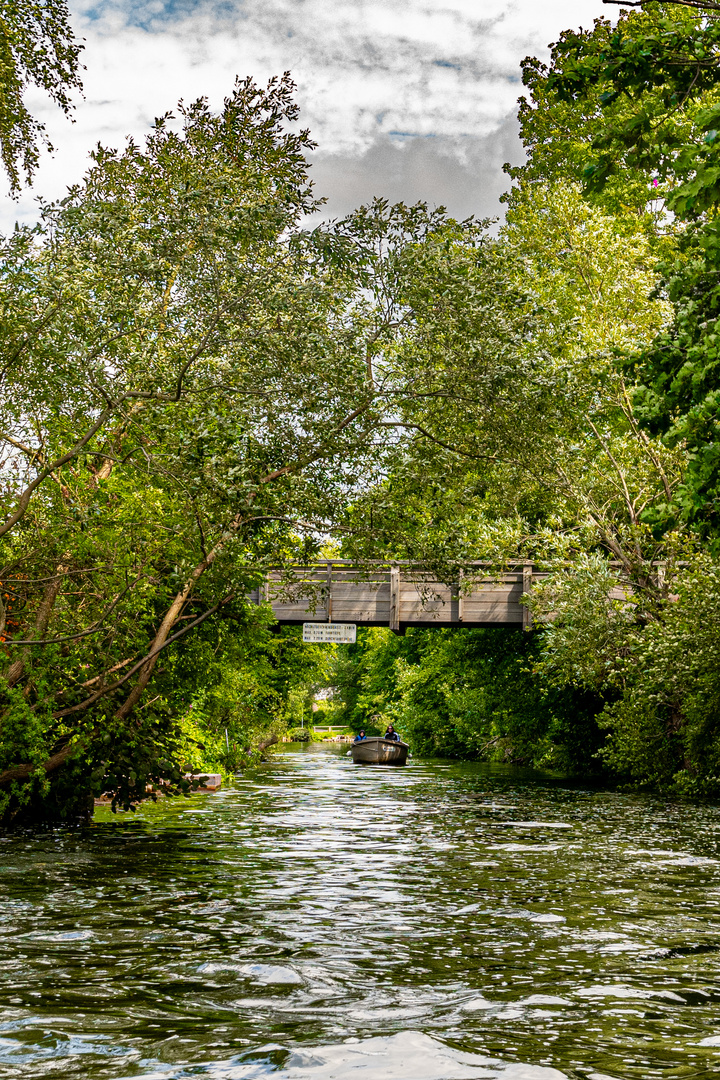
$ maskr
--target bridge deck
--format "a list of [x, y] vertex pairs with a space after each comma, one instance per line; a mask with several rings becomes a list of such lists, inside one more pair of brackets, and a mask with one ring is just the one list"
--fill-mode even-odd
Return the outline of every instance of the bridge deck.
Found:
[[356, 623], [371, 626], [386, 626], [398, 631], [410, 626], [438, 627], [449, 626], [484, 627], [511, 626], [527, 629], [531, 626], [530, 612], [520, 601], [522, 594], [531, 591], [533, 580], [546, 576], [527, 564], [512, 567], [504, 573], [492, 575], [486, 565], [478, 564], [462, 573], [455, 584], [449, 585], [408, 564], [389, 565], [360, 569], [340, 560], [295, 569], [289, 574], [273, 570], [264, 585], [252, 591], [250, 598], [254, 603], [269, 602], [279, 623], [317, 622]]

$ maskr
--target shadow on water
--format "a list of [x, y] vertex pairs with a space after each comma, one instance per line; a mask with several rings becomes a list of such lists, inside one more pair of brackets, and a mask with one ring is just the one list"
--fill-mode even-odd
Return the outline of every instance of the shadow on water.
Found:
[[87, 829], [0, 836], [0, 1077], [108, 1079], [205, 1077], [222, 1080], [276, 1076], [281, 1080], [463, 1080], [470, 1077], [509, 1080], [619, 1080], [715, 1076], [720, 1058], [720, 808], [666, 805], [656, 799], [613, 793], [527, 769], [414, 759], [406, 768], [353, 767], [344, 748], [287, 747], [219, 793], [148, 805], [132, 819], [102, 810]]

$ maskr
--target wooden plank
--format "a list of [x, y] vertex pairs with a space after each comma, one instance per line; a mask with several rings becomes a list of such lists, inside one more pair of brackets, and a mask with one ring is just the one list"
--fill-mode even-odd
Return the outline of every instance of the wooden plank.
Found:
[[389, 579], [378, 581], [368, 581], [364, 579], [354, 580], [349, 580], [345, 578], [333, 578], [333, 589], [345, 589], [362, 590], [368, 592], [375, 592], [383, 589], [389, 592]]
[[521, 611], [523, 610], [518, 601], [512, 602], [499, 602], [480, 604], [466, 605], [464, 611], [464, 621], [476, 620], [487, 612], [497, 612], [514, 610]]
[[485, 622], [500, 622], [505, 621], [523, 623], [523, 608], [519, 605], [497, 606], [490, 606], [476, 609], [470, 613], [466, 612], [463, 625], [468, 625], [472, 623]]
[[529, 562], [499, 578], [479, 572], [474, 577], [470, 570], [458, 575], [458, 584], [450, 586], [417, 569], [398, 565], [375, 571], [356, 570], [351, 565], [328, 562], [319, 566], [299, 567], [290, 581], [279, 571], [272, 571], [263, 585], [249, 592], [250, 602], [270, 601], [275, 615], [280, 621], [287, 622], [339, 620], [345, 622], [385, 624], [398, 631], [401, 625], [517, 625], [530, 626], [529, 611], [519, 603], [520, 595], [546, 574], [535, 574]]
[[474, 582], [469, 585], [465, 582], [465, 596], [480, 596], [486, 593], [507, 593], [517, 589], [522, 593], [522, 578], [518, 576], [510, 581], [494, 581]]
[[429, 615], [446, 615], [449, 619], [452, 608], [451, 598], [448, 598], [446, 602], [431, 600], [425, 600], [421, 598], [413, 597], [414, 598], [401, 597], [402, 611], [402, 617], [401, 621], [407, 621], [414, 614], [420, 616], [423, 612]]
[[289, 610], [296, 610], [300, 612], [308, 610], [323, 610], [327, 615], [327, 608], [323, 597], [317, 597], [311, 598], [305, 597], [301, 598], [289, 599], [285, 597], [276, 597], [270, 599], [270, 603], [273, 609], [281, 608]]
[[353, 621], [349, 613], [356, 611], [364, 611], [376, 613], [378, 618], [382, 617], [389, 620], [391, 616], [391, 606], [388, 601], [376, 603], [371, 601], [356, 602], [346, 601], [341, 604], [336, 602], [334, 606], [336, 621]]
[[427, 611], [443, 611], [445, 608], [450, 609], [450, 604], [451, 596], [437, 598], [433, 597], [419, 596], [416, 593], [411, 595], [400, 593], [400, 602], [403, 606], [403, 620], [405, 620], [408, 611], [422, 610]]
[[389, 567], [387, 570], [368, 572], [343, 570], [334, 572], [334, 580], [361, 581], [380, 582], [389, 581]]
[[482, 615], [483, 612], [508, 610], [515, 609], [521, 611], [522, 609], [518, 599], [509, 601], [498, 601], [479, 604], [466, 604], [464, 608], [464, 621], [470, 621], [475, 620]]
[[512, 587], [489, 589], [482, 591], [478, 591], [467, 594], [465, 598], [466, 603], [475, 603], [494, 602], [500, 600], [508, 601], [513, 599], [519, 601], [523, 591], [522, 585], [517, 585]]
[[[300, 582], [304, 581], [325, 582], [327, 578], [327, 568], [312, 570], [293, 571], [292, 576], [293, 580]], [[288, 574], [278, 571], [270, 571], [267, 578], [272, 581], [277, 581], [288, 580]]]
[[327, 609], [324, 602], [312, 603], [305, 599], [293, 602], [278, 599], [270, 601], [273, 611], [294, 612], [298, 613], [315, 611], [324, 613], [325, 618], [327, 618]]
[[479, 589], [474, 589], [466, 593], [465, 600], [476, 600], [483, 597], [515, 595], [520, 596], [523, 591], [522, 582], [517, 582]]
[[407, 624], [412, 623], [427, 623], [443, 625], [452, 625], [452, 620], [449, 608], [438, 610], [431, 609], [419, 605], [411, 610], [404, 608], [402, 622]]
[[438, 582], [408, 582], [401, 580], [399, 591], [401, 596], [434, 597], [438, 599], [449, 599], [452, 594], [452, 587]]
[[378, 588], [377, 590], [355, 589], [344, 585], [340, 586], [334, 585], [333, 592], [334, 601], [345, 602], [351, 602], [358, 600], [371, 603], [382, 602], [389, 604], [391, 603], [391, 596], [389, 586]]
[[383, 611], [379, 610], [355, 608], [345, 610], [341, 615], [336, 615], [336, 621], [341, 621], [345, 623], [370, 624], [388, 626], [390, 614], [389, 608]]
[[375, 592], [373, 593], [361, 592], [357, 594], [351, 590], [343, 590], [342, 594], [338, 597], [338, 590], [334, 589], [334, 603], [353, 603], [357, 602], [373, 604], [382, 603], [391, 606], [392, 598], [389, 589]]

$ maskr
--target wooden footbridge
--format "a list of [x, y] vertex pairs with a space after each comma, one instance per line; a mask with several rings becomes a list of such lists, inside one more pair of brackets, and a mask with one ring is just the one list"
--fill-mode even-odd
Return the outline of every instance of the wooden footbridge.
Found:
[[521, 601], [522, 595], [531, 592], [533, 581], [547, 576], [528, 563], [513, 565], [504, 572], [493, 574], [488, 564], [476, 563], [466, 568], [452, 584], [440, 582], [431, 574], [408, 563], [379, 564], [360, 568], [348, 561], [329, 560], [309, 566], [270, 572], [265, 582], [249, 595], [254, 603], [269, 603], [279, 624], [315, 622], [363, 624], [369, 626], [385, 626], [399, 633], [409, 626], [434, 627], [458, 626], [484, 628], [503, 626], [527, 629], [531, 626], [531, 612]]

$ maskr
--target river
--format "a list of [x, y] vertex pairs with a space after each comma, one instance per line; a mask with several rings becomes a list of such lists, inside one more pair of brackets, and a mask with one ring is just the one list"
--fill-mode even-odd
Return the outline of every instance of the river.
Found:
[[314, 1080], [636, 1080], [715, 1077], [720, 1066], [720, 808], [669, 804], [656, 799], [595, 790], [511, 768], [414, 760], [404, 769], [357, 767], [340, 750], [288, 747], [217, 794], [158, 802], [131, 816], [100, 811], [88, 829], [0, 836], [0, 1077], [171, 1080], [176, 1078]]

